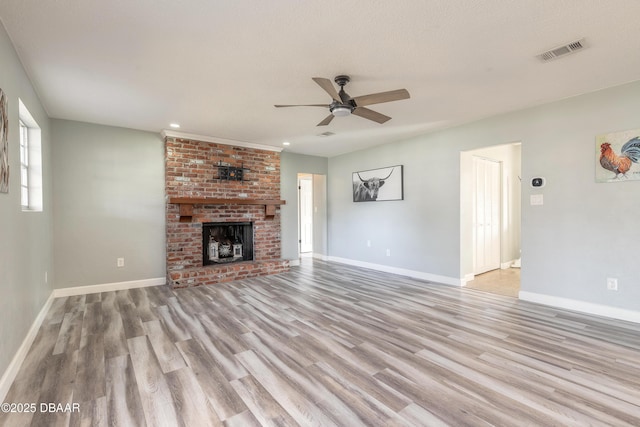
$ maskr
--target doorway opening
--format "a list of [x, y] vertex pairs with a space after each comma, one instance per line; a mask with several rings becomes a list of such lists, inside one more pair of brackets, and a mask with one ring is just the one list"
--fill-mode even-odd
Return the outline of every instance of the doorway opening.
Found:
[[313, 176], [309, 174], [299, 174], [298, 177], [299, 204], [298, 208], [299, 228], [299, 252], [301, 256], [305, 256], [310, 255], [313, 251]]
[[479, 149], [461, 153], [461, 261], [460, 259], [462, 284], [469, 288], [515, 297], [518, 297], [520, 286], [520, 255], [521, 165], [521, 144], [518, 142]]
[[297, 177], [298, 183], [298, 199], [297, 203], [298, 213], [298, 258], [313, 257], [326, 260], [328, 247], [327, 230], [327, 179], [326, 175], [309, 173], [298, 173]]

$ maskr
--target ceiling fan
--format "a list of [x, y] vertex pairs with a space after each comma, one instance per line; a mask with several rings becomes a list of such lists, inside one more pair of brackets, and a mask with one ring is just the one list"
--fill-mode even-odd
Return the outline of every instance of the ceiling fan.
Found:
[[329, 104], [282, 105], [274, 105], [278, 108], [287, 107], [309, 106], [329, 108], [330, 114], [316, 126], [324, 126], [329, 124], [336, 116], [341, 117], [353, 114], [381, 124], [391, 119], [391, 117], [381, 114], [364, 106], [406, 99], [411, 97], [406, 89], [401, 89], [360, 96], [352, 97], [344, 91], [344, 86], [350, 81], [350, 77], [345, 75], [340, 75], [335, 77], [334, 81], [340, 88], [339, 92], [336, 90], [330, 80], [325, 78], [317, 77], [312, 78], [317, 84], [331, 96], [333, 101]]

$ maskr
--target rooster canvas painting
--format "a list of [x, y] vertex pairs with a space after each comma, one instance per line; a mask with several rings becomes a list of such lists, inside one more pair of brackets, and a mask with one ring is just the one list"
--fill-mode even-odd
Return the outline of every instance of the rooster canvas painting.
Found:
[[640, 130], [634, 130], [601, 135], [596, 138], [596, 182], [617, 182], [627, 180], [640, 180]]

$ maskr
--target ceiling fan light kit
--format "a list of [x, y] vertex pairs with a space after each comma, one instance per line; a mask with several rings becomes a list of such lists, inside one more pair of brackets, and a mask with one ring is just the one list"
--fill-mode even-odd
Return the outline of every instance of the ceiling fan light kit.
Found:
[[334, 78], [335, 83], [341, 88], [337, 91], [329, 79], [317, 77], [311, 79], [331, 96], [332, 100], [331, 104], [280, 105], [275, 105], [276, 108], [287, 107], [308, 106], [329, 108], [330, 114], [316, 126], [326, 126], [332, 121], [334, 117], [344, 117], [352, 114], [382, 124], [392, 118], [387, 116], [365, 107], [364, 106], [411, 98], [407, 89], [402, 89], [360, 96], [353, 98], [344, 91], [344, 86], [351, 81], [348, 75], [339, 75]]
[[340, 105], [338, 105], [330, 109], [330, 111], [334, 116], [338, 117], [342, 117], [346, 116], [351, 115], [352, 111], [351, 107]]

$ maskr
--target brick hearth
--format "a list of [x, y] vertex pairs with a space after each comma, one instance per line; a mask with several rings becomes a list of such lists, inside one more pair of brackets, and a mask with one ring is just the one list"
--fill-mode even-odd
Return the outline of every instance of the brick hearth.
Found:
[[[180, 205], [170, 202], [170, 198], [225, 199], [246, 199], [275, 200], [280, 199], [280, 156], [278, 152], [181, 138], [165, 137], [165, 171], [167, 242], [167, 281], [174, 288], [214, 284], [244, 278], [280, 273], [289, 270], [289, 261], [281, 259], [280, 222], [280, 210], [278, 205], [273, 216], [266, 216], [264, 205], [225, 204], [194, 204], [190, 222], [180, 222]], [[254, 260], [228, 264], [203, 266], [202, 223], [213, 222], [249, 222], [253, 222], [254, 234]], [[219, 180], [218, 169], [219, 164], [245, 168], [244, 181]]]

